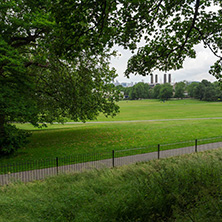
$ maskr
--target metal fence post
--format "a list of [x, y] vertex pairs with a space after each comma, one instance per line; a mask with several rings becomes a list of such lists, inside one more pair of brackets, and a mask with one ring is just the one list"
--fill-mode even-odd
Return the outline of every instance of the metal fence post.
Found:
[[57, 176], [58, 174], [58, 157], [56, 157], [56, 166]]
[[158, 159], [160, 159], [160, 144], [158, 144]]
[[116, 151], [112, 150], [112, 167], [116, 166], [114, 164], [115, 155], [115, 152]]
[[197, 152], [197, 139], [195, 139], [195, 152]]

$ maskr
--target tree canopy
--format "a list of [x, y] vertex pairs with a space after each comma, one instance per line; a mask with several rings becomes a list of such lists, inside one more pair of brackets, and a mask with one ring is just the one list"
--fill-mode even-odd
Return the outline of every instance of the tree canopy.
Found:
[[129, 92], [129, 97], [127, 98], [132, 99], [145, 99], [150, 98], [149, 91], [150, 88], [148, 84], [141, 82], [138, 83], [131, 87], [131, 90]]
[[[115, 103], [119, 97], [111, 82], [116, 76], [115, 71], [109, 68], [110, 49], [116, 44], [132, 51], [136, 49], [136, 44], [143, 39], [145, 43], [129, 61], [125, 75], [134, 74], [147, 75], [158, 69], [164, 71], [181, 68], [186, 57], [195, 58], [196, 54], [194, 46], [202, 42], [204, 46], [209, 48], [219, 60], [210, 68], [210, 73], [221, 79], [222, 17], [222, 0], [177, 0], [173, 1], [165, 0], [83, 0], [79, 1], [65, 0], [0, 0], [0, 152], [6, 147], [10, 147], [10, 136], [9, 123], [15, 121], [24, 122], [28, 121], [35, 125], [42, 122], [62, 121], [62, 117], [67, 116], [75, 120], [83, 121], [95, 118], [100, 111], [107, 115], [115, 115], [118, 109]], [[215, 5], [218, 6], [218, 10], [212, 12], [211, 7]], [[19, 138], [24, 137], [13, 128]]]
[[128, 62], [128, 66], [125, 73], [128, 77], [131, 74], [147, 75], [158, 69], [162, 71], [175, 70], [183, 67], [183, 63], [186, 57], [195, 58], [196, 54], [194, 47], [201, 43], [213, 53], [219, 59], [211, 66], [210, 73], [220, 79], [221, 75], [221, 53], [222, 45], [221, 41], [222, 23], [222, 12], [221, 8], [222, 4], [222, 0], [177, 0], [173, 1], [165, 0], [117, 0], [113, 1], [109, 0], [99, 1], [92, 0], [72, 1], [65, 1], [59, 0], [53, 7], [53, 12], [57, 15], [56, 19], [63, 34], [64, 41], [58, 43], [60, 51], [70, 52], [72, 54], [81, 47], [89, 46], [94, 50], [102, 49], [106, 47], [110, 48], [115, 44], [122, 46], [126, 49], [135, 50], [139, 42], [143, 40], [144, 46], [139, 48], [137, 52]]
[[222, 99], [222, 92], [218, 82], [216, 82], [212, 83], [206, 80], [203, 80], [199, 83], [194, 82], [187, 86], [188, 95], [193, 98], [206, 101], [221, 101]]
[[[70, 1], [59, 10], [60, 5], [58, 1], [48, 0], [41, 1], [27, 0], [10, 1], [4, 0], [0, 0], [0, 153], [9, 153], [18, 147], [23, 144], [26, 134], [18, 130], [9, 124], [13, 122], [30, 122], [34, 125], [39, 125], [39, 123], [51, 123], [56, 120], [62, 123], [64, 116], [76, 121], [85, 121], [88, 119], [94, 119], [101, 111], [106, 115], [115, 115], [118, 111], [118, 106], [114, 103], [119, 100], [119, 95], [111, 83], [116, 76], [115, 70], [109, 68], [109, 61], [112, 54], [104, 48], [102, 38], [98, 41], [102, 24], [100, 13], [98, 8], [86, 4], [86, 5]], [[74, 18], [75, 23], [63, 14], [67, 6], [76, 8], [72, 13], [80, 19]], [[94, 16], [86, 15], [91, 6], [94, 11]], [[92, 33], [90, 27], [94, 22], [97, 24]], [[79, 7], [87, 7], [83, 10]], [[66, 33], [67, 24], [69, 28]], [[90, 20], [84, 20], [85, 17]], [[97, 17], [98, 21], [94, 21]]]
[[[143, 47], [139, 48], [137, 53], [129, 60], [126, 75], [131, 73], [145, 75], [152, 73], [156, 69], [163, 71], [179, 69], [183, 67], [183, 63], [186, 57], [195, 58], [196, 54], [194, 47], [200, 43], [203, 43], [204, 47], [209, 48], [211, 51], [218, 59], [212, 66], [209, 72], [219, 79], [221, 78], [221, 66], [222, 56], [221, 58], [222, 42], [221, 38], [222, 30], [222, 12], [221, 8], [222, 4], [222, 0], [214, 0], [210, 1], [206, 0], [177, 0], [173, 1], [163, 0], [152, 0], [150, 1], [131, 1], [131, 4], [135, 6], [136, 10], [134, 12], [133, 20], [137, 23], [141, 24], [141, 33], [143, 33], [145, 44]], [[216, 10], [212, 9], [213, 6], [217, 6]], [[139, 6], [143, 5], [143, 9]]]
[[184, 92], [185, 94], [185, 90], [186, 84], [183, 82], [178, 82], [177, 84], [176, 82], [175, 89], [175, 93], [174, 97], [176, 98], [180, 98], [183, 99], [185, 97]]
[[168, 83], [166, 83], [162, 85], [161, 86], [159, 93], [159, 99], [164, 100], [162, 101], [167, 100], [173, 96], [173, 87]]

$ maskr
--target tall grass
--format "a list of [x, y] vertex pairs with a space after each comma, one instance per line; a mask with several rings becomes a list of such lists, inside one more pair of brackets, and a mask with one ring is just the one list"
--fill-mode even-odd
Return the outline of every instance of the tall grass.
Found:
[[113, 169], [97, 170], [80, 174], [61, 175], [57, 177], [53, 177], [43, 181], [24, 184], [18, 183], [0, 188], [0, 221], [74, 221], [83, 222], [139, 221], [220, 221], [222, 214], [222, 149], [214, 151], [210, 151], [166, 159], [152, 161], [145, 163], [122, 167]]

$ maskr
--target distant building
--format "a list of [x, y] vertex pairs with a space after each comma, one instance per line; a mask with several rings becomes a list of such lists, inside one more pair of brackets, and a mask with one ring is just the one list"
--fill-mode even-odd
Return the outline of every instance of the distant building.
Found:
[[192, 83], [200, 83], [200, 81], [187, 81], [187, 84], [190, 85]]
[[[125, 82], [119, 82], [117, 79], [116, 82], [112, 83], [116, 86], [121, 85], [124, 87], [130, 87], [134, 85], [134, 83], [133, 82], [129, 83]], [[135, 84], [136, 84], [136, 83], [135, 82]]]

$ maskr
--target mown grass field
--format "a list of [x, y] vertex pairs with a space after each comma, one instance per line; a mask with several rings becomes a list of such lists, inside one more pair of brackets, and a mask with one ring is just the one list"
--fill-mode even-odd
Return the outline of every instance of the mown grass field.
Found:
[[[189, 99], [179, 100], [171, 100], [164, 103], [162, 101], [151, 99], [153, 100], [145, 100], [127, 101], [123, 101], [119, 102], [121, 112], [115, 117], [114, 121], [131, 120], [142, 120], [163, 119], [169, 119], [192, 118], [216, 117], [222, 117], [222, 102], [208, 102]], [[98, 121], [112, 121], [112, 118], [107, 118], [102, 115], [98, 117]]]
[[[103, 123], [77, 124], [69, 124], [65, 125], [57, 124], [50, 126], [45, 129], [35, 129], [29, 124], [18, 124], [19, 127], [27, 130], [31, 130], [33, 134], [30, 138], [30, 143], [18, 151], [15, 155], [8, 157], [4, 157], [0, 159], [0, 163], [16, 162], [18, 161], [31, 160], [59, 157], [85, 153], [104, 152], [108, 151], [142, 147], [160, 143], [169, 143], [195, 139], [222, 136], [222, 119], [208, 119], [194, 120], [190, 119], [188, 120], [160, 121], [146, 122]], [[194, 100], [175, 100], [162, 103], [156, 100], [143, 100], [139, 101], [122, 101], [119, 103], [120, 107], [120, 113], [114, 119], [107, 119], [113, 121], [169, 119], [191, 118], [222, 117], [222, 103], [216, 103], [202, 102]], [[104, 121], [104, 117], [100, 116], [97, 121]]]
[[61, 175], [44, 180], [25, 184], [22, 183], [12, 184], [8, 186], [0, 187], [0, 222], [6, 222], [52, 221], [99, 222], [97, 221], [106, 222], [114, 221], [125, 222], [184, 221], [221, 221], [222, 213], [222, 160], [222, 148], [214, 151], [210, 151], [177, 157], [159, 160], [111, 169], [107, 169], [76, 174]]

